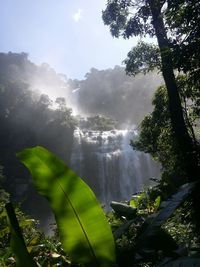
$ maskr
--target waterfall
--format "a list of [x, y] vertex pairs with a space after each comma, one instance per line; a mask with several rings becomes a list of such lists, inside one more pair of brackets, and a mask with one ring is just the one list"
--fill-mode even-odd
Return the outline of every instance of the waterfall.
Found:
[[134, 151], [130, 145], [130, 140], [137, 138], [137, 132], [134, 130], [120, 130], [104, 131], [82, 130], [77, 128], [74, 133], [74, 143], [71, 158], [71, 166], [74, 170], [93, 190], [99, 199], [103, 204], [108, 205], [111, 200], [125, 200], [130, 198], [132, 194], [140, 191], [144, 185], [148, 182], [150, 177], [158, 177], [160, 167], [151, 159], [149, 155], [139, 151]]

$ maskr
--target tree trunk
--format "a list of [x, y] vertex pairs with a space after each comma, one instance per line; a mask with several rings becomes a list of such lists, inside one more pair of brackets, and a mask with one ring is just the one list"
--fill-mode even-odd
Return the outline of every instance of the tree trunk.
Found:
[[184, 120], [182, 107], [173, 69], [173, 63], [169, 44], [164, 23], [161, 12], [161, 8], [158, 1], [152, 0], [148, 0], [152, 15], [152, 23], [154, 27], [160, 50], [161, 55], [162, 67], [162, 72], [166, 86], [168, 94], [169, 104], [169, 110], [171, 119], [172, 127], [176, 141], [178, 145], [178, 149], [181, 153], [182, 158], [184, 162], [185, 169], [188, 181], [197, 181], [199, 173], [198, 166], [198, 158], [195, 152], [194, 145], [192, 140], [189, 134]]
[[[167, 36], [166, 30], [162, 16], [161, 11], [160, 1], [154, 0], [148, 0], [152, 15], [152, 23], [154, 27], [160, 50], [162, 63], [162, 72], [166, 86], [168, 94], [169, 104], [169, 110], [171, 119], [172, 127], [176, 141], [178, 145], [178, 153], [181, 153], [181, 155], [185, 169], [186, 174], [189, 182], [198, 181], [200, 173], [198, 163], [198, 156], [191, 138], [189, 134], [184, 120], [182, 107], [173, 69], [173, 63], [169, 43]], [[194, 218], [196, 226], [196, 231], [200, 236], [200, 205], [199, 201], [200, 197], [200, 187], [198, 183], [195, 189], [192, 194], [192, 201], [194, 214]]]

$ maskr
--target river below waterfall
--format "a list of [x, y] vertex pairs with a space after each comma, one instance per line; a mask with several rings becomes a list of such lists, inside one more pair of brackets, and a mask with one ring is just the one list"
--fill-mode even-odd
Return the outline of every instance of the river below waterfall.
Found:
[[91, 187], [100, 201], [107, 206], [111, 200], [122, 200], [129, 199], [131, 195], [140, 191], [145, 184], [148, 184], [151, 177], [159, 177], [160, 171], [160, 166], [151, 159], [149, 155], [139, 151], [135, 151], [130, 145], [130, 140], [137, 138], [137, 132], [134, 130], [118, 130], [104, 131], [82, 130], [77, 128], [74, 133], [74, 138], [73, 149], [71, 157], [71, 166], [76, 173]]

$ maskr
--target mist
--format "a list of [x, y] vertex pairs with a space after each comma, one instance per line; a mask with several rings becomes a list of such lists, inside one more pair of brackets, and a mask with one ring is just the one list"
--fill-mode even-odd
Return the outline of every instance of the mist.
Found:
[[[118, 66], [112, 69], [100, 70], [93, 68], [86, 74], [83, 80], [72, 79], [64, 74], [59, 74], [46, 63], [38, 66], [28, 59], [28, 54], [24, 53], [0, 53], [0, 121], [1, 125], [0, 140], [0, 158], [6, 178], [3, 182], [4, 187], [10, 194], [13, 202], [18, 202], [23, 200], [22, 205], [25, 210], [41, 220], [45, 225], [48, 221], [50, 212], [46, 203], [35, 191], [32, 186], [30, 177], [25, 169], [16, 158], [15, 154], [25, 148], [40, 145], [45, 147], [57, 155], [67, 163], [69, 167], [73, 167], [77, 172], [92, 188], [101, 201], [108, 204], [115, 196], [116, 184], [122, 192], [117, 195], [126, 198], [139, 189], [152, 176], [159, 175], [159, 167], [145, 154], [133, 151], [129, 145], [130, 139], [138, 137], [126, 129], [136, 129], [145, 114], [151, 112], [152, 108], [151, 101], [155, 90], [162, 82], [161, 76], [156, 73], [150, 73], [145, 76], [141, 75], [134, 77], [126, 76], [124, 69]], [[127, 186], [129, 193], [120, 187], [120, 178], [125, 186], [125, 176], [128, 177]], [[121, 166], [122, 171], [126, 165], [125, 173], [120, 170], [120, 176], [116, 166]], [[32, 203], [40, 205], [40, 209], [35, 210]], [[134, 171], [132, 175], [126, 176], [126, 172], [130, 174], [130, 169]], [[107, 188], [102, 197], [102, 188]], [[96, 166], [95, 169], [90, 169], [91, 165]], [[133, 178], [140, 168], [140, 173]], [[136, 170], [132, 167], [135, 163]], [[140, 186], [134, 187], [134, 183]], [[96, 162], [91, 164], [92, 159]], [[129, 182], [133, 187], [128, 186]]]
[[34, 72], [27, 73], [27, 82], [31, 91], [38, 92], [38, 95], [45, 94], [52, 100], [52, 108], [56, 108], [55, 100], [59, 97], [65, 98], [67, 107], [72, 109], [72, 114], [83, 117], [84, 118], [92, 116], [105, 116], [116, 121], [118, 127], [130, 127], [134, 125], [138, 125], [145, 115], [146, 114], [152, 111], [152, 106], [151, 101], [156, 88], [163, 82], [160, 74], [155, 71], [144, 75], [140, 74], [135, 77], [127, 76], [123, 67], [115, 66], [113, 69], [99, 70], [92, 67], [89, 72], [85, 74], [85, 78], [82, 80], [72, 79], [64, 74], [57, 74], [55, 70], [50, 67], [46, 62], [41, 65], [36, 67]]

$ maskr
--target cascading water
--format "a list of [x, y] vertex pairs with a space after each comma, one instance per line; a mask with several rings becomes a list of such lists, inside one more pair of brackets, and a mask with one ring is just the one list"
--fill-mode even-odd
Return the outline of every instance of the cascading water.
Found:
[[136, 130], [120, 130], [104, 131], [82, 130], [77, 128], [74, 133], [74, 146], [71, 158], [71, 166], [76, 172], [92, 188], [99, 199], [103, 204], [108, 205], [111, 200], [122, 200], [129, 199], [131, 195], [141, 190], [144, 184], [147, 183], [150, 177], [159, 177], [160, 167], [156, 163], [152, 161], [149, 155], [138, 151], [134, 151], [130, 145], [130, 140], [136, 138], [137, 134]]

